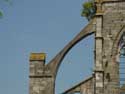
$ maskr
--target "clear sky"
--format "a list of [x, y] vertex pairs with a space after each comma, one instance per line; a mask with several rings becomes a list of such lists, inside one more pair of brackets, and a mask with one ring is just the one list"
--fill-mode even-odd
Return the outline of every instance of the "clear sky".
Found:
[[[0, 7], [3, 11], [4, 12], [4, 16], [0, 21], [0, 76], [0, 94], [29, 94], [29, 77], [28, 79], [29, 73], [29, 56], [31, 52], [43, 52], [47, 53], [47, 62], [51, 60], [73, 37], [87, 24], [87, 20], [86, 19], [81, 17], [80, 14], [82, 8], [81, 6], [84, 1], [85, 0], [10, 0], [13, 2], [10, 5], [0, 0]], [[91, 36], [83, 40], [72, 49], [65, 58], [62, 63], [59, 70], [56, 81], [56, 94], [59, 94], [68, 88], [76, 84], [76, 83], [81, 81], [90, 75], [91, 75], [93, 63], [93, 53], [94, 45], [93, 36]]]

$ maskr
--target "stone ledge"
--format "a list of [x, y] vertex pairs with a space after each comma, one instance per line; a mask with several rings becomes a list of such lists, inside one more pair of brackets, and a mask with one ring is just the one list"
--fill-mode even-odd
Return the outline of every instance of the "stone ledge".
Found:
[[125, 1], [121, 0], [95, 0], [95, 3], [107, 3], [120, 2], [125, 2]]
[[29, 76], [29, 78], [51, 78], [53, 76], [51, 75], [45, 75], [37, 76], [31, 75], [33, 76]]
[[30, 61], [45, 61], [46, 57], [46, 54], [44, 53], [31, 53], [30, 56]]

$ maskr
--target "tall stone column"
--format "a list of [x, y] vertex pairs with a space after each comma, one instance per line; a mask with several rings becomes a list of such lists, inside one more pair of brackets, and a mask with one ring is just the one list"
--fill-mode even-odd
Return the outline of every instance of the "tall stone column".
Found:
[[96, 2], [97, 9], [96, 20], [96, 26], [95, 41], [95, 94], [103, 94], [104, 92], [104, 74], [103, 69], [102, 54], [102, 45], [103, 47], [102, 43], [103, 44], [102, 29], [102, 22], [103, 24], [102, 19], [102, 13], [101, 6], [101, 2]]

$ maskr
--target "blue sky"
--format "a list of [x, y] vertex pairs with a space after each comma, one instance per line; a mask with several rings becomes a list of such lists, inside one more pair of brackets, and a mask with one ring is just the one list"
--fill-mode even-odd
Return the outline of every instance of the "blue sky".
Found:
[[[29, 88], [28, 75], [29, 77], [29, 56], [31, 52], [43, 52], [47, 53], [47, 62], [51, 60], [73, 37], [87, 24], [87, 20], [86, 19], [81, 17], [80, 14], [81, 10], [81, 6], [84, 1], [85, 0], [10, 0], [13, 2], [10, 5], [2, 1], [0, 1], [0, 7], [3, 11], [4, 12], [4, 16], [0, 21], [0, 75], [1, 73], [0, 82], [0, 94], [28, 94]], [[63, 61], [61, 65], [57, 76], [56, 83], [56, 94], [60, 94], [62, 92], [66, 89], [76, 84], [76, 83], [81, 81], [91, 74], [92, 70], [93, 62], [93, 53], [94, 45], [93, 36], [91, 36], [83, 40], [72, 49], [67, 55]]]

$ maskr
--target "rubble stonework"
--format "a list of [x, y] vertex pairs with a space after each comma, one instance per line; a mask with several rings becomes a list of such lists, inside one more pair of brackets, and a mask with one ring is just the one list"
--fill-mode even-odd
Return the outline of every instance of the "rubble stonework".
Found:
[[[80, 92], [82, 94], [84, 93], [89, 94], [120, 94], [120, 92], [125, 93], [124, 86], [120, 88], [119, 85], [119, 52], [120, 46], [119, 48], [119, 43], [123, 34], [124, 32], [125, 34], [125, 1], [123, 0], [95, 0], [96, 8], [97, 6], [97, 11], [95, 16], [85, 28], [81, 30], [81, 32], [63, 48], [48, 64], [45, 64], [45, 54], [41, 53], [37, 53], [31, 54], [30, 61], [30, 77], [29, 75], [30, 81], [29, 80], [30, 85], [29, 92], [31, 94], [54, 94], [55, 92], [55, 81], [58, 70], [61, 63], [65, 56], [69, 51], [74, 46], [83, 39], [90, 35], [94, 33], [95, 35], [95, 60], [94, 73], [92, 77], [89, 77], [92, 79], [87, 79], [81, 83], [66, 91], [64, 94], [72, 94], [76, 92]], [[91, 86], [90, 84], [91, 81]]]

